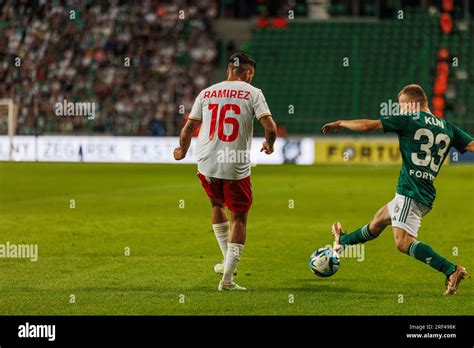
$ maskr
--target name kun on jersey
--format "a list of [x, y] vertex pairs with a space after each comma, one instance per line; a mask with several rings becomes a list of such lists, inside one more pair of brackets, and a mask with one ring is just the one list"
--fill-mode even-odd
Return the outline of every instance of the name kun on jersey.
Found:
[[220, 90], [206, 91], [204, 94], [203, 98], [234, 98], [248, 100], [251, 92], [249, 91], [240, 90], [226, 89], [218, 89]]
[[48, 338], [48, 341], [55, 341], [55, 325], [41, 325], [31, 324], [27, 322], [23, 325], [19, 325], [18, 330], [18, 337], [23, 338]]
[[437, 126], [443, 129], [445, 128], [445, 126], [443, 122], [439, 119], [437, 117], [431, 116], [425, 116], [425, 123], [431, 125]]

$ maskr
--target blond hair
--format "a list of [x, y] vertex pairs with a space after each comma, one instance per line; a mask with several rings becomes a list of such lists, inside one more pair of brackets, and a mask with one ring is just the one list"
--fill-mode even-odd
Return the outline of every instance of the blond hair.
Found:
[[428, 105], [428, 99], [422, 87], [416, 84], [410, 84], [402, 88], [398, 95], [399, 99], [401, 95], [402, 95], [406, 96], [410, 102], [414, 102], [418, 103], [421, 107], [427, 107]]

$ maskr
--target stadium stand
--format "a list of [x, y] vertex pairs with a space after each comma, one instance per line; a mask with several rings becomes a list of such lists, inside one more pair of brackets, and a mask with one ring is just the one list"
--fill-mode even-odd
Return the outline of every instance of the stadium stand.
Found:
[[[190, 110], [196, 93], [209, 83], [209, 75], [217, 58], [217, 40], [212, 34], [211, 21], [217, 14], [217, 1], [203, 0], [196, 2], [156, 1], [122, 1], [100, 2], [83, 1], [45, 2], [36, 1], [26, 2], [8, 1], [0, 3], [0, 75], [1, 79], [0, 94], [3, 98], [13, 98], [19, 106], [18, 134], [49, 134], [53, 133], [151, 135], [174, 135], [181, 124], [184, 115], [179, 113], [179, 105], [184, 105], [185, 110]], [[82, 117], [63, 119], [54, 116], [54, 103], [66, 100], [95, 102], [99, 114], [93, 121]], [[20, 66], [15, 65], [17, 57], [21, 59]], [[130, 58], [129, 67], [125, 58]], [[180, 18], [179, 11], [185, 16]]]
[[[219, 12], [218, 0], [183, 1], [179, 7], [175, 1], [116, 1], [106, 5], [87, 0], [78, 5], [73, 0], [56, 3], [6, 1], [0, 4], [0, 95], [4, 98], [13, 98], [19, 106], [18, 134], [64, 134], [177, 135], [185, 116], [181, 111], [189, 112], [197, 91], [221, 78], [222, 72], [216, 73], [218, 61], [225, 62], [227, 46], [217, 40], [212, 24]], [[448, 49], [451, 56], [458, 58], [459, 66], [451, 67], [446, 102], [445, 117], [470, 131], [474, 131], [474, 121], [470, 117], [474, 112], [474, 46], [472, 36], [474, 21], [456, 23], [453, 33], [446, 35], [439, 28], [439, 13], [430, 15], [425, 10], [406, 8], [403, 19], [339, 18], [327, 21], [313, 21], [299, 17], [280, 29], [270, 25], [264, 29], [256, 29], [246, 46], [259, 62], [255, 85], [263, 89], [275, 118], [289, 134], [319, 134], [321, 125], [328, 120], [361, 116], [378, 117], [381, 102], [396, 101], [397, 91], [407, 83], [418, 82], [431, 94], [436, 70], [436, 55], [440, 48]], [[98, 115], [93, 121], [85, 118], [63, 119], [54, 116], [54, 103], [66, 100], [96, 102]], [[347, 14], [349, 9], [337, 2], [331, 9], [332, 13]], [[261, 5], [253, 10], [257, 13], [272, 13], [271, 9]], [[300, 1], [296, 13], [301, 16], [307, 11]], [[176, 13], [184, 9], [186, 20], [180, 20]], [[272, 11], [280, 15], [287, 7], [277, 8]], [[14, 66], [17, 58], [21, 58], [21, 67]], [[238, 7], [235, 2], [230, 2], [233, 12]], [[130, 66], [125, 66], [124, 59], [130, 57]], [[75, 10], [75, 19], [70, 18], [70, 10]]]
[[[436, 66], [436, 55], [440, 47], [448, 48], [452, 57], [459, 57], [459, 67], [451, 67], [447, 105], [446, 118], [471, 131], [474, 129], [474, 122], [467, 116], [474, 112], [474, 86], [471, 78], [474, 72], [474, 44], [468, 30], [456, 30], [450, 35], [442, 35], [439, 25], [439, 18], [422, 11], [406, 9], [403, 20], [328, 21], [320, 22], [301, 21], [290, 23], [286, 29], [270, 29], [256, 30], [251, 39], [250, 49], [259, 63], [255, 82], [264, 92], [278, 121], [291, 134], [318, 134], [322, 124], [331, 119], [365, 117], [377, 117], [380, 113], [380, 102], [396, 101], [398, 91], [406, 84], [415, 82], [421, 84], [427, 92], [432, 90]], [[472, 21], [468, 27], [472, 33], [474, 25]]]

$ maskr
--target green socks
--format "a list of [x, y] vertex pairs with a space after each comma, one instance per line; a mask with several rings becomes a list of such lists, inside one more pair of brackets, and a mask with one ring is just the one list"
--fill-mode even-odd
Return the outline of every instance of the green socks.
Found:
[[[419, 241], [415, 241], [409, 244], [407, 254], [441, 272], [448, 277], [451, 273], [455, 271], [456, 266], [440, 255], [435, 252], [430, 246]], [[377, 237], [371, 234], [369, 224], [368, 224], [351, 233], [340, 236], [340, 245], [350, 245], [362, 243], [375, 239]]]
[[407, 254], [429, 265], [433, 268], [443, 273], [448, 277], [455, 270], [456, 266], [440, 255], [435, 252], [429, 245], [416, 241], [410, 244], [408, 248]]
[[364, 226], [351, 233], [341, 236], [339, 241], [341, 245], [349, 245], [363, 243], [372, 240], [376, 238], [376, 236], [373, 236], [370, 231], [369, 224], [368, 224]]

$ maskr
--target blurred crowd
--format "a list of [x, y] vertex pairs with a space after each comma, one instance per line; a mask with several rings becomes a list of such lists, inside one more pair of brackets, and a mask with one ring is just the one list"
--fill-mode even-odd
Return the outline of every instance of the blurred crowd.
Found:
[[[199, 90], [208, 85], [209, 74], [216, 66], [218, 51], [217, 42], [212, 32], [211, 22], [217, 15], [217, 0], [178, 1], [149, 0], [145, 1], [49, 1], [39, 0], [21, 1], [5, 0], [0, 6], [0, 98], [13, 98], [19, 107], [17, 134], [73, 133], [77, 134], [170, 135], [177, 134], [186, 112], [190, 111], [194, 98]], [[95, 102], [96, 115], [94, 120], [89, 120], [85, 117], [58, 117], [54, 112], [55, 104], [65, 100], [75, 102]]]

